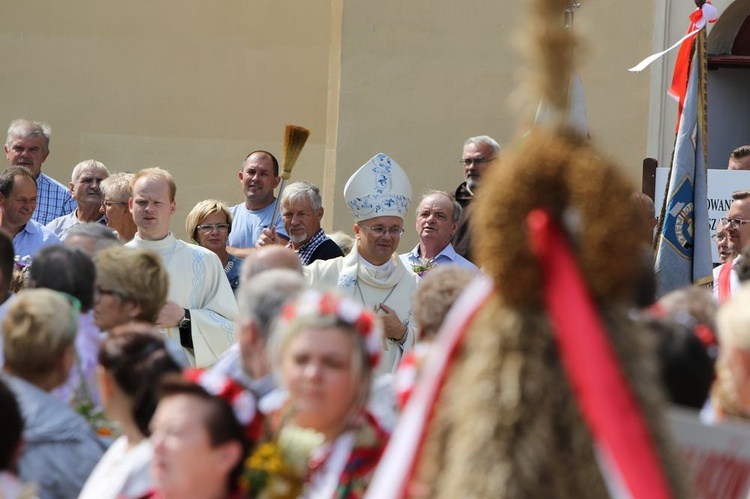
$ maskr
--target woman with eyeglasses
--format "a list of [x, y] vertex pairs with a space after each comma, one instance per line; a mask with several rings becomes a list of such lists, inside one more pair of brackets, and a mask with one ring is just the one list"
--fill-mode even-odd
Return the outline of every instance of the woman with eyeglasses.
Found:
[[200, 202], [191, 210], [186, 219], [186, 230], [191, 239], [199, 245], [212, 251], [219, 257], [232, 290], [236, 291], [239, 284], [241, 259], [228, 253], [226, 249], [229, 234], [231, 230], [232, 218], [231, 212], [225, 204], [217, 200], [209, 199]]

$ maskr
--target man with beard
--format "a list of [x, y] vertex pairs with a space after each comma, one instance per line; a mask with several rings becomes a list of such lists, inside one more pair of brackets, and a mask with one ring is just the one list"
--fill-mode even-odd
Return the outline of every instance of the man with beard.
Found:
[[71, 183], [69, 184], [71, 194], [77, 205], [76, 210], [66, 215], [57, 218], [46, 225], [61, 240], [65, 240], [68, 229], [78, 224], [92, 222], [105, 223], [105, 219], [101, 212], [101, 208], [103, 197], [99, 186], [103, 180], [109, 177], [109, 170], [100, 162], [90, 159], [77, 164], [73, 169]]
[[45, 225], [56, 218], [71, 212], [76, 208], [75, 202], [65, 186], [41, 172], [42, 166], [49, 154], [49, 144], [51, 129], [48, 124], [22, 119], [16, 119], [8, 127], [5, 149], [6, 156], [11, 166], [23, 166], [30, 170], [36, 182], [38, 189], [36, 208], [32, 218], [41, 224]]
[[[343, 256], [343, 252], [336, 243], [325, 234], [320, 224], [324, 211], [319, 190], [315, 185], [304, 182], [296, 182], [286, 187], [281, 198], [281, 212], [286, 232], [289, 236], [287, 247], [293, 249], [299, 256], [303, 265], [308, 265], [317, 260], [326, 260]], [[259, 247], [269, 244], [281, 244], [287, 241], [277, 236], [275, 232], [266, 228], [257, 243]]]
[[37, 203], [37, 186], [33, 174], [27, 168], [13, 166], [6, 169], [0, 176], [0, 206], [1, 216], [0, 227], [11, 235], [16, 253], [19, 257], [32, 256], [41, 248], [51, 244], [60, 244], [60, 241], [53, 232], [31, 218]]
[[455, 196], [463, 211], [458, 223], [458, 227], [452, 239], [452, 243], [457, 253], [469, 260], [473, 261], [471, 245], [471, 231], [469, 223], [471, 211], [470, 205], [474, 198], [485, 170], [494, 164], [500, 151], [499, 144], [489, 136], [483, 135], [469, 138], [465, 141], [461, 160], [458, 162], [463, 166], [465, 181], [456, 189]]

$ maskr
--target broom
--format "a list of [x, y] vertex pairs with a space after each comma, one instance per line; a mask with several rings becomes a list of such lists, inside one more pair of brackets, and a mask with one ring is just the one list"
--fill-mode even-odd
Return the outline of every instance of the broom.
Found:
[[286, 181], [290, 178], [292, 170], [310, 134], [310, 130], [300, 126], [290, 125], [286, 125], [283, 149], [281, 180], [278, 194], [271, 221], [271, 226], [275, 227], [275, 220], [279, 210], [280, 201]]

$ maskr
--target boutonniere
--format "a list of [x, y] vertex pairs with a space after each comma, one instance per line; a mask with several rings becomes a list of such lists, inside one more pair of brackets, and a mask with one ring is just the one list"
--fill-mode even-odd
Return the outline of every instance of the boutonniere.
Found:
[[432, 260], [425, 262], [421, 261], [412, 264], [412, 268], [413, 272], [417, 274], [418, 276], [423, 277], [425, 273], [436, 267], [438, 265]]

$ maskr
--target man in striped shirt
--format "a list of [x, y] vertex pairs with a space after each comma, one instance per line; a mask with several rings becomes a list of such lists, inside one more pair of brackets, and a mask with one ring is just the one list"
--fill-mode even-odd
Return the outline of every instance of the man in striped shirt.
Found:
[[49, 141], [51, 133], [51, 129], [49, 125], [39, 122], [33, 122], [23, 118], [12, 121], [8, 129], [5, 146], [5, 152], [10, 166], [22, 166], [28, 168], [32, 173], [36, 180], [38, 191], [37, 205], [33, 214], [32, 219], [44, 225], [61, 216], [69, 214], [77, 207], [67, 187], [41, 172], [42, 166], [49, 154]]

